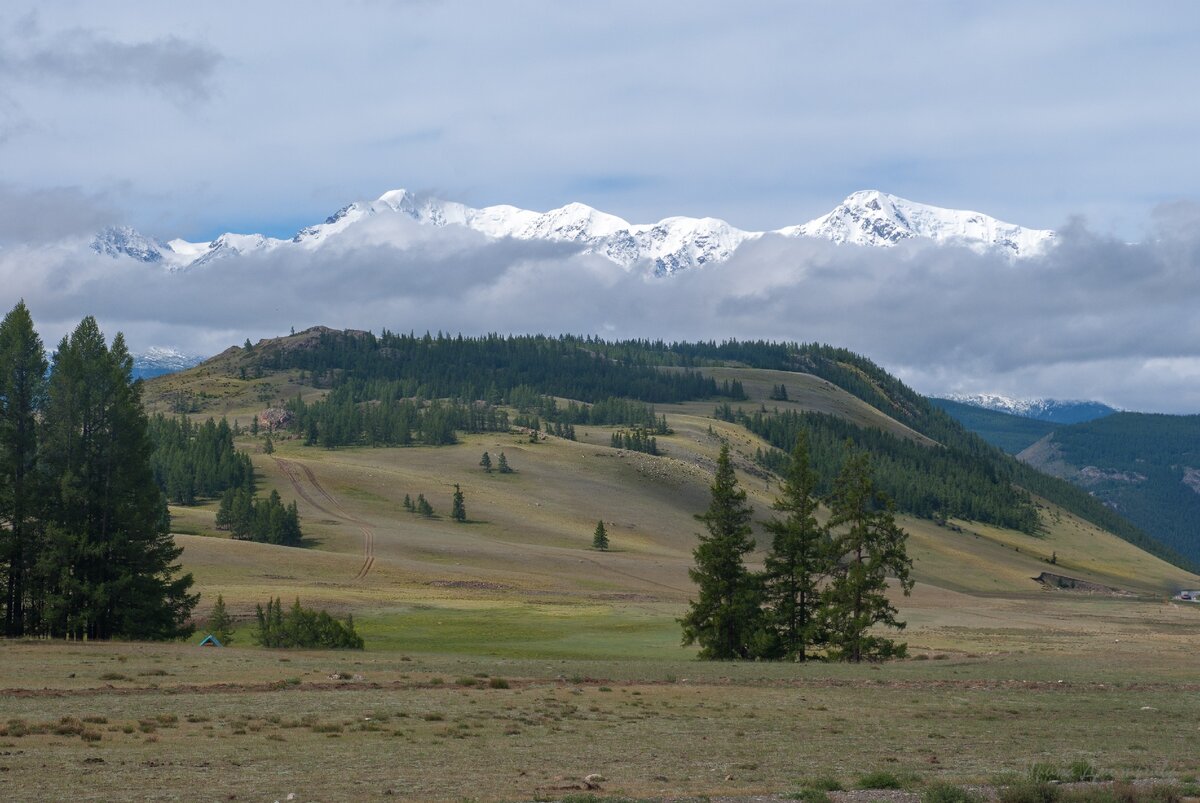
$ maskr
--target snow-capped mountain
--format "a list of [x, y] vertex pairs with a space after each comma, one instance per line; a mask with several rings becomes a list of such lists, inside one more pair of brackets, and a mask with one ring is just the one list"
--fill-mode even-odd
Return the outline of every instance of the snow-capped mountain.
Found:
[[653, 224], [635, 224], [577, 202], [544, 213], [503, 205], [475, 208], [401, 190], [388, 191], [375, 201], [350, 203], [321, 223], [303, 228], [288, 241], [258, 235], [225, 234], [209, 243], [194, 243], [177, 239], [162, 243], [128, 228], [106, 229], [92, 241], [95, 252], [115, 257], [125, 255], [146, 263], [160, 263], [171, 270], [198, 267], [219, 258], [293, 247], [315, 250], [335, 241], [353, 245], [358, 224], [369, 218], [384, 224], [395, 219], [393, 244], [401, 247], [411, 231], [404, 227], [411, 221], [430, 227], [462, 226], [494, 239], [538, 240], [576, 244], [582, 253], [599, 254], [628, 269], [645, 264], [658, 276], [725, 261], [744, 243], [770, 235], [792, 238], [811, 237], [864, 247], [889, 247], [906, 240], [923, 240], [942, 245], [963, 245], [979, 252], [996, 250], [1014, 259], [1042, 252], [1055, 236], [1053, 231], [1027, 229], [974, 212], [951, 210], [920, 204], [874, 190], [853, 193], [831, 212], [810, 222], [769, 232], [742, 231], [716, 218], [670, 217]]
[[1015, 399], [1001, 395], [985, 394], [949, 394], [942, 397], [951, 401], [1028, 418], [1056, 423], [1067, 424], [1079, 423], [1096, 419], [1118, 412], [1118, 410], [1102, 403], [1093, 401], [1061, 400], [1036, 398], [1032, 399]]
[[944, 244], [964, 245], [979, 253], [996, 248], [1014, 257], [1032, 256], [1041, 253], [1055, 236], [1053, 231], [1029, 229], [1001, 221], [978, 212], [946, 209], [914, 202], [875, 190], [855, 192], [828, 214], [807, 223], [780, 231], [790, 236], [821, 237], [835, 242], [871, 246], [891, 246], [908, 239], [921, 238]]
[[151, 347], [144, 351], [133, 355], [134, 361], [133, 373], [135, 378], [147, 378], [181, 371], [194, 366], [206, 359], [200, 356], [187, 354], [170, 348], [156, 347]]

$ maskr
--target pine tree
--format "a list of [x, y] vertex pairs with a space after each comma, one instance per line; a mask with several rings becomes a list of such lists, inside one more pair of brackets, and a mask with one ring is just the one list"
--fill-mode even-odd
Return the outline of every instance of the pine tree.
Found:
[[510, 466], [507, 460], [504, 452], [501, 452], [498, 459], [498, 471], [502, 474], [509, 474], [515, 472]]
[[602, 520], [598, 521], [593, 536], [592, 545], [594, 549], [601, 551], [607, 551], [609, 547], [609, 541], [606, 529]]
[[264, 439], [263, 452], [268, 455], [273, 453], [274, 449], [273, 440], [269, 432]]
[[426, 499], [423, 494], [419, 494], [416, 503], [416, 512], [426, 517], [432, 517], [434, 514], [433, 508]]
[[464, 499], [464, 495], [459, 485], [455, 484], [455, 490], [453, 495], [452, 510], [452, 518], [458, 522], [465, 522], [467, 518], [465, 508]]
[[44, 473], [53, 480], [46, 499], [51, 508], [46, 551], [40, 564], [45, 585], [43, 630], [49, 636], [77, 638], [174, 638], [191, 633], [190, 614], [199, 597], [190, 593], [192, 575], [179, 576], [176, 562], [182, 552], [170, 536], [164, 498], [155, 481], [150, 464], [152, 448], [141, 400], [141, 383], [132, 380], [132, 359], [119, 332], [108, 349], [94, 318], [87, 317], [59, 345], [50, 379], [44, 420]]
[[896, 619], [897, 610], [887, 598], [887, 575], [895, 576], [905, 596], [911, 592], [913, 582], [910, 575], [912, 563], [906, 552], [906, 533], [896, 525], [892, 502], [875, 488], [868, 454], [852, 451], [835, 483], [828, 526], [833, 535], [833, 554], [841, 560], [825, 593], [826, 623], [833, 657], [854, 662], [904, 655], [907, 646], [868, 632], [876, 624], [903, 630], [905, 623]]
[[492, 469], [492, 462], [489, 454], [486, 450], [481, 457], [480, 464], [486, 473], [491, 473]]
[[764, 657], [782, 657], [800, 661], [807, 660], [809, 647], [820, 643], [821, 598], [819, 584], [833, 570], [828, 533], [817, 521], [818, 502], [816, 496], [818, 477], [810, 465], [806, 436], [801, 432], [792, 453], [788, 472], [780, 488], [781, 494], [774, 502], [773, 509], [785, 515], [783, 519], [773, 518], [763, 525], [773, 536], [772, 548], [766, 557], [763, 578], [763, 592], [770, 643], [762, 645]]
[[0, 523], [0, 566], [7, 566], [3, 599], [5, 636], [18, 637], [26, 633], [26, 610], [30, 603], [33, 575], [41, 547], [39, 500], [42, 496], [38, 473], [38, 422], [45, 400], [47, 362], [42, 342], [34, 329], [31, 315], [22, 300], [0, 323]]
[[708, 534], [700, 536], [700, 542], [694, 551], [695, 565], [688, 574], [698, 586], [698, 598], [690, 604], [689, 612], [681, 619], [684, 645], [700, 644], [700, 658], [723, 660], [749, 657], [751, 645], [756, 636], [759, 602], [755, 579], [746, 569], [743, 559], [754, 547], [750, 522], [752, 513], [743, 490], [738, 486], [727, 443], [721, 450], [711, 491], [711, 502], [706, 512], [696, 517], [705, 524]]
[[206, 630], [225, 646], [233, 642], [233, 619], [228, 613], [222, 595], [218, 594], [216, 601], [206, 623]]
[[415, 512], [415, 508], [410, 495], [406, 493], [403, 502], [403, 507], [406, 511], [411, 512]]

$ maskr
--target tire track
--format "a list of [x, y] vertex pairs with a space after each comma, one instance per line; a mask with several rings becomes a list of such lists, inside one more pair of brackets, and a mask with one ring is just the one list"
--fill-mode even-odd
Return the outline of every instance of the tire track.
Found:
[[[333, 518], [340, 518], [357, 526], [363, 536], [363, 564], [352, 579], [361, 581], [369, 573], [375, 561], [374, 548], [374, 533], [368, 523], [348, 512], [335, 497], [322, 486], [309, 466], [274, 457], [273, 458], [280, 469], [287, 477], [296, 493], [314, 508]], [[334, 511], [317, 501], [304, 487], [300, 476], [301, 472], [318, 495], [328, 502]]]

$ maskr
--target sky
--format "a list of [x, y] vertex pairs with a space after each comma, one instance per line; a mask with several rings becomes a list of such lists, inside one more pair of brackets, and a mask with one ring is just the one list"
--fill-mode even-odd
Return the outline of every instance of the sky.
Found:
[[[1131, 409], [1200, 413], [1198, 202], [1200, 122], [1200, 8], [1191, 3], [1043, 2], [863, 4], [784, 2], [530, 3], [392, 1], [162, 4], [62, 1], [51, 4], [7, 2], [0, 11], [0, 296], [6, 309], [24, 295], [49, 343], [89, 312], [111, 333], [123, 329], [133, 347], [172, 346], [200, 353], [318, 323], [363, 328], [592, 332], [611, 336], [760, 337], [827, 341], [861, 351], [924, 392], [970, 391], [1096, 399]], [[89, 259], [70, 243], [106, 225], [125, 224], [162, 239], [206, 240], [228, 230], [287, 236], [348, 204], [401, 186], [477, 206], [502, 203], [543, 210], [577, 200], [639, 223], [674, 215], [715, 216], [752, 231], [807, 222], [865, 187], [1064, 234], [1053, 256], [1020, 264], [927, 249], [866, 254], [766, 241], [718, 269], [656, 285], [561, 249], [450, 236], [396, 253], [357, 251], [301, 264], [243, 263], [192, 277], [149, 275], [145, 266]], [[431, 263], [448, 285], [426, 286]]]

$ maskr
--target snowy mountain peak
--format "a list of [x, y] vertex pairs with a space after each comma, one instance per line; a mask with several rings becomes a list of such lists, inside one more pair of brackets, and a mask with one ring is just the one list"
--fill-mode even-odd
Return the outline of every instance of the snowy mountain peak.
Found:
[[[369, 217], [376, 220], [368, 240], [404, 248], [412, 241], [411, 223], [434, 227], [461, 226], [493, 239], [539, 240], [575, 244], [581, 253], [599, 255], [628, 269], [643, 265], [659, 276], [725, 261], [745, 242], [763, 237], [765, 233], [742, 231], [717, 218], [668, 217], [656, 223], [636, 224], [576, 201], [542, 213], [503, 204], [477, 208], [400, 188], [383, 193], [374, 201], [349, 203], [320, 223], [300, 229], [290, 240], [278, 240], [260, 235], [224, 234], [207, 244], [175, 239], [165, 243], [144, 236], [130, 228], [106, 229], [93, 240], [92, 249], [111, 257], [125, 256], [177, 270], [205, 265], [213, 260], [292, 247], [314, 250], [335, 239], [352, 247], [365, 241], [353, 235], [358, 224]], [[921, 239], [940, 244], [964, 245], [979, 252], [1000, 251], [1015, 259], [1040, 253], [1053, 238], [1054, 232], [1027, 229], [974, 212], [944, 209], [909, 201], [876, 189], [854, 192], [829, 213], [807, 223], [770, 232], [784, 237], [811, 237], [868, 247], [889, 247], [905, 240]]]
[[90, 248], [98, 254], [114, 257], [125, 255], [142, 262], [151, 263], [161, 262], [164, 245], [156, 240], [146, 237], [128, 226], [105, 228], [92, 239]]
[[918, 238], [941, 244], [962, 245], [980, 253], [998, 250], [1014, 258], [1030, 256], [1042, 253], [1054, 236], [1053, 231], [1029, 229], [1001, 221], [978, 212], [946, 209], [910, 201], [878, 190], [864, 190], [853, 193], [829, 213], [802, 225], [780, 231], [787, 236], [807, 236], [828, 239], [834, 242], [887, 248], [902, 241]]
[[196, 355], [187, 354], [172, 348], [151, 346], [144, 351], [133, 355], [134, 363], [134, 378], [147, 378], [185, 370], [202, 362], [204, 358]]
[[1066, 424], [1091, 420], [1115, 413], [1117, 409], [1099, 402], [1079, 400], [1060, 400], [1044, 398], [1018, 399], [990, 393], [976, 394], [948, 394], [942, 398], [960, 403], [1021, 417]]

